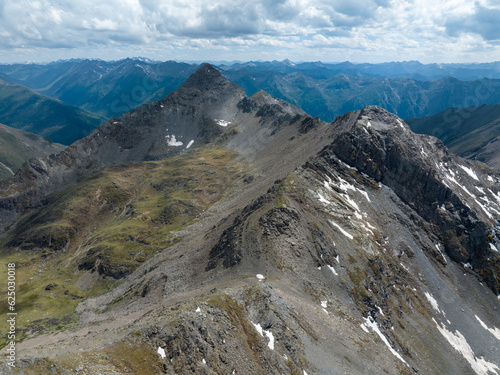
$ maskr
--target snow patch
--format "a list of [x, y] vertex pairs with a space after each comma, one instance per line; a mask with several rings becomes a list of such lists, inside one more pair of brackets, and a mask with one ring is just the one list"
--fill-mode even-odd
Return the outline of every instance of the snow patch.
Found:
[[339, 231], [347, 237], [352, 240], [353, 238], [354, 237], [342, 228], [336, 223], [330, 220], [330, 223], [336, 227]]
[[317, 199], [323, 204], [326, 206], [330, 204], [330, 201], [329, 201], [321, 195], [321, 194], [310, 189], [309, 188], [309, 192]]
[[430, 293], [426, 292], [425, 291], [425, 296], [431, 305], [434, 310], [438, 312], [442, 312], [441, 311], [438, 304], [436, 300]]
[[194, 142], [194, 140], [191, 140], [186, 147], [186, 149], [189, 149], [191, 147]]
[[158, 354], [162, 357], [162, 359], [166, 358], [166, 354], [164, 349], [160, 347], [159, 346], [157, 350]]
[[451, 346], [461, 354], [467, 361], [471, 366], [474, 371], [477, 375], [487, 375], [491, 372], [496, 374], [498, 372], [495, 370], [500, 370], [499, 367], [492, 363], [486, 361], [483, 357], [479, 358], [476, 357], [472, 349], [468, 343], [463, 335], [458, 331], [454, 333], [448, 330], [444, 324], [442, 326], [433, 319], [439, 331], [445, 339], [449, 342]]
[[215, 120], [215, 121], [219, 126], [226, 127], [231, 124], [231, 122], [223, 120]]
[[[393, 355], [397, 357], [397, 358], [408, 366], [408, 364], [401, 356], [390, 344], [388, 340], [385, 335], [381, 332], [376, 322], [375, 322], [371, 316], [367, 317], [369, 318], [365, 318], [365, 322], [366, 326], [372, 329], [382, 340], [389, 349]], [[367, 331], [367, 329], [363, 328], [363, 324], [362, 327], [365, 331]]]
[[330, 270], [331, 270], [334, 275], [338, 276], [338, 274], [335, 270], [331, 265], [327, 265]]
[[445, 263], [448, 263], [447, 259], [445, 255], [441, 249], [441, 245], [439, 244], [437, 244], [435, 245], [437, 250], [442, 257], [444, 259]]
[[269, 342], [268, 345], [271, 350], [274, 350], [274, 337], [271, 331], [264, 330], [264, 334], [269, 338]]
[[499, 251], [494, 244], [490, 243], [489, 245], [491, 249], [492, 250], [496, 252], [500, 252]]
[[465, 171], [469, 176], [473, 178], [477, 181], [479, 181], [479, 179], [474, 171], [470, 168], [466, 167], [462, 165], [459, 165], [459, 167]]
[[339, 188], [347, 192], [349, 190], [356, 191], [356, 189], [353, 185], [349, 183], [345, 180], [340, 177], [337, 178], [340, 180]]
[[330, 201], [329, 201], [325, 198], [319, 193], [316, 194], [319, 196], [319, 201], [325, 205], [329, 205], [330, 203]]
[[323, 308], [327, 308], [327, 301], [321, 301], [321, 305]]
[[266, 336], [269, 338], [269, 342], [268, 345], [270, 349], [274, 350], [274, 337], [271, 331], [263, 330], [262, 326], [260, 324], [256, 324], [252, 322], [252, 323], [257, 331], [262, 337]]
[[201, 311], [200, 307], [197, 307], [196, 311], [194, 312], [199, 313], [201, 312]]
[[357, 189], [357, 191], [363, 195], [364, 195], [367, 200], [367, 201], [371, 202], [370, 198], [369, 197], [367, 192], [360, 189]]
[[263, 336], [263, 330], [260, 324], [256, 324], [252, 322], [252, 323], [256, 329], [258, 333], [262, 336]]
[[358, 171], [356, 167], [353, 167], [346, 163], [340, 160], [339, 159], [339, 163], [349, 169], [353, 170]]
[[176, 146], [174, 147], [182, 146], [183, 144], [183, 142], [179, 141], [177, 141], [175, 135], [170, 136], [168, 135], [164, 137], [168, 138], [167, 139], [167, 144], [170, 146]]
[[202, 363], [206, 365], [206, 361], [203, 357], [202, 362]]
[[476, 318], [484, 329], [490, 332], [496, 339], [500, 341], [500, 329], [499, 329], [495, 327], [493, 329], [488, 327], [476, 314]]
[[261, 274], [256, 274], [257, 279], [262, 280], [266, 279], [265, 278], [265, 276]]

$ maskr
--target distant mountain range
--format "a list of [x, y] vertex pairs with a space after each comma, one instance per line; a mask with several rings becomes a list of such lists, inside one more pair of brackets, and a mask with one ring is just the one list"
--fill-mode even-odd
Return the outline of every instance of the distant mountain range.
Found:
[[228, 70], [223, 72], [227, 77], [241, 86], [249, 95], [261, 88], [273, 95], [296, 105], [312, 115], [322, 118], [328, 121], [333, 121], [337, 115], [369, 105], [377, 105], [403, 118], [424, 116], [436, 113], [451, 107], [465, 107], [475, 103], [484, 104], [493, 104], [500, 103], [500, 80], [482, 79], [471, 81], [461, 81], [454, 78], [443, 78], [433, 81], [419, 81], [414, 79], [392, 78], [361, 78], [344, 74], [340, 74], [329, 77], [315, 77], [302, 72], [286, 74], [269, 71], [244, 70]]
[[144, 59], [137, 60], [126, 59], [118, 61], [108, 62], [100, 60], [75, 60], [55, 62], [47, 65], [22, 64], [6, 65], [0, 66], [0, 72], [9, 77], [11, 81], [24, 85], [42, 94], [58, 99], [62, 101], [108, 118], [116, 117], [145, 103], [161, 99], [179, 87], [191, 73], [195, 71], [197, 66], [184, 63], [179, 63], [171, 61], [156, 63], [149, 62]]
[[302, 72], [306, 74], [321, 77], [330, 77], [339, 74], [345, 74], [356, 77], [363, 78], [409, 78], [417, 80], [435, 80], [447, 77], [453, 77], [462, 80], [471, 80], [483, 78], [500, 78], [500, 62], [476, 64], [423, 64], [417, 61], [390, 62], [377, 64], [363, 63], [357, 64], [349, 62], [332, 63], [314, 62], [310, 62], [294, 63], [289, 60], [282, 61], [262, 62], [243, 62], [227, 65], [222, 63], [220, 67], [226, 67], [233, 70], [238, 70], [243, 69], [261, 71], [274, 71], [287, 74], [295, 72]]
[[[380, 64], [354, 64], [347, 62], [335, 64], [316, 62], [295, 64], [290, 61], [236, 63], [217, 67], [225, 77], [242, 87], [248, 96], [262, 90], [298, 106], [314, 116], [318, 116], [327, 121], [333, 121], [337, 115], [372, 104], [380, 106], [404, 118], [431, 115], [451, 107], [467, 107], [471, 105], [494, 104], [500, 103], [500, 63], [478, 64], [423, 64], [411, 61]], [[109, 118], [116, 117], [145, 103], [158, 100], [178, 88], [185, 79], [198, 68], [198, 64], [190, 64], [171, 61], [163, 62], [153, 62], [141, 58], [108, 62], [100, 60], [78, 60], [62, 61], [44, 65], [28, 64], [0, 65], [0, 73], [11, 81], [24, 85], [40, 93], [63, 101]]]
[[67, 145], [89, 134], [106, 119], [102, 117], [91, 113], [74, 106], [41, 95], [19, 84], [11, 84], [0, 80], [0, 122], [12, 127], [43, 136], [50, 139], [54, 142]]

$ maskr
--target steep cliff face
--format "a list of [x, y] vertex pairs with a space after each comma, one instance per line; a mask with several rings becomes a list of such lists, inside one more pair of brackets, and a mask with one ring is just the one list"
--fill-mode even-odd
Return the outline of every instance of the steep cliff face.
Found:
[[[104, 293], [87, 298], [73, 292], [81, 301], [70, 315], [75, 324], [59, 336], [29, 334], [19, 346], [25, 372], [51, 368], [63, 371], [188, 374], [417, 374], [500, 374], [499, 298], [500, 278], [497, 229], [500, 212], [498, 173], [481, 164], [468, 162], [452, 154], [435, 138], [413, 134], [401, 119], [375, 106], [349, 113], [328, 124], [262, 92], [248, 98], [207, 65], [176, 93], [164, 100], [179, 101], [168, 109], [177, 120], [168, 128], [188, 139], [196, 123], [195, 151], [188, 150], [182, 158], [138, 164], [123, 164], [101, 171], [112, 178], [128, 195], [105, 212], [118, 212], [104, 229], [113, 234], [107, 242], [125, 238], [125, 231], [112, 231], [117, 221], [152, 224], [115, 246], [127, 253], [140, 245], [155, 252], [133, 253], [143, 258]], [[104, 261], [89, 250], [104, 234], [90, 230], [89, 235], [75, 245], [63, 263], [81, 274], [75, 288], [84, 285], [85, 278], [114, 276], [101, 272]], [[110, 123], [98, 131], [110, 135], [114, 128], [122, 145], [132, 142], [133, 155], [142, 155], [135, 141], [147, 142], [133, 131], [136, 115], [124, 115], [120, 127]], [[179, 170], [181, 164], [202, 182], [225, 192], [199, 198], [201, 188]], [[129, 180], [140, 169], [145, 183], [140, 189]], [[157, 163], [172, 165], [172, 169], [158, 178]], [[150, 149], [140, 159], [169, 156]], [[214, 120], [218, 134], [198, 135], [210, 127]], [[194, 211], [195, 217], [175, 227], [169, 227]], [[23, 221], [10, 232], [22, 238]], [[47, 208], [41, 204], [33, 217], [42, 217]], [[104, 155], [106, 151], [97, 145], [92, 155]], [[44, 293], [57, 293], [61, 286], [54, 286]], [[136, 351], [125, 359], [119, 352]], [[153, 190], [162, 197], [143, 195]], [[108, 256], [106, 266], [113, 265], [113, 258]], [[67, 211], [64, 199], [57, 202]], [[10, 255], [22, 249], [9, 248]], [[80, 354], [83, 339], [87, 346]], [[156, 243], [167, 235], [167, 242]]]

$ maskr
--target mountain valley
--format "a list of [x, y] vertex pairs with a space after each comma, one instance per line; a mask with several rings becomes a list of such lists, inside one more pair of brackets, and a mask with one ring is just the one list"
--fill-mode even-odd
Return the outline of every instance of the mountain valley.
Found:
[[99, 125], [104, 121], [104, 118], [63, 102], [45, 97], [21, 85], [8, 83], [0, 80], [0, 122], [11, 127], [33, 133], [49, 139], [53, 142], [68, 145], [90, 134]]
[[500, 133], [500, 105], [484, 105], [479, 107], [457, 108], [451, 108], [432, 116], [428, 116], [421, 118], [412, 118], [406, 120], [412, 130], [418, 133], [430, 134], [437, 137], [442, 140], [447, 147], [452, 151], [463, 157], [481, 161], [497, 169], [500, 168], [499, 151], [498, 145]]

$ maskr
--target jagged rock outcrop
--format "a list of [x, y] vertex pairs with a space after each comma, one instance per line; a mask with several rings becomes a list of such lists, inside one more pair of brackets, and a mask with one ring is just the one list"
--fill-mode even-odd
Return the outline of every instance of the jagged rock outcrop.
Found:
[[443, 243], [447, 254], [455, 261], [464, 264], [470, 264], [496, 293], [500, 293], [500, 257], [491, 245], [499, 241], [496, 233], [499, 217], [498, 173], [485, 166], [464, 160], [449, 152], [439, 139], [428, 136], [414, 134], [399, 118], [378, 107], [368, 107], [357, 113], [353, 118], [339, 119], [334, 123], [338, 133], [331, 145], [325, 151], [325, 158], [329, 153], [337, 155], [341, 160], [389, 187], [422, 218], [433, 225], [435, 233]]

